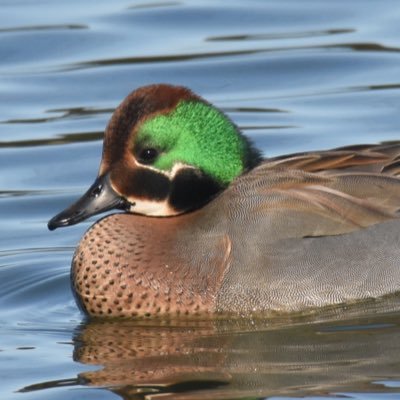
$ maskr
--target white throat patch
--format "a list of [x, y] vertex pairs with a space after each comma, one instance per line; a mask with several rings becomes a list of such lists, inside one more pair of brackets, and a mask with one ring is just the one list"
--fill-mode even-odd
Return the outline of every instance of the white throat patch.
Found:
[[151, 200], [146, 200], [142, 199], [133, 201], [130, 199], [133, 204], [130, 208], [131, 212], [145, 215], [154, 216], [172, 216], [180, 213], [169, 206], [168, 200], [159, 201]]
[[[168, 202], [168, 199], [156, 201], [156, 200], [131, 197], [127, 198], [132, 205], [130, 208], [131, 212], [145, 215], [154, 216], [171, 216], [180, 214], [180, 212], [171, 207]], [[168, 179], [172, 181], [179, 171], [185, 169], [196, 169], [193, 166], [178, 162], [174, 164], [171, 170], [167, 171], [160, 170], [152, 166], [142, 164], [135, 160], [136, 165], [142, 168], [154, 171], [161, 174], [165, 175]]]

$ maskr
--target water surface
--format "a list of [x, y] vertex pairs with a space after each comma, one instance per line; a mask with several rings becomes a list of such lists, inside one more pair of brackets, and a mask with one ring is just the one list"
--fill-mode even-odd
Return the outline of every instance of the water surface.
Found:
[[223, 109], [268, 156], [363, 143], [373, 143], [400, 139], [399, 21], [400, 3], [390, 0], [374, 1], [362, 0], [326, 2], [322, 0], [246, 1], [225, 1], [43, 0], [1, 0], [0, 7], [0, 254], [0, 399], [206, 399], [230, 399], [345, 396], [357, 399], [393, 399], [399, 397], [399, 313], [396, 299], [322, 311], [316, 315], [284, 317], [271, 320], [207, 321], [86, 321], [75, 305], [69, 286], [69, 265], [75, 245], [92, 221], [50, 233], [46, 227], [47, 220], [85, 191], [97, 173], [104, 128], [114, 108], [133, 88], [158, 81], [186, 85]]

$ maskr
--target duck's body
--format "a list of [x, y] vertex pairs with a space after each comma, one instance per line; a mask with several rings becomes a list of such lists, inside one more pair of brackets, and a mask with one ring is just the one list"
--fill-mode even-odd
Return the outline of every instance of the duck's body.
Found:
[[[171, 172], [163, 173], [166, 163], [160, 150], [148, 166], [135, 161], [131, 167], [123, 148], [119, 156], [115, 143], [110, 146], [120, 128], [118, 118], [139, 101], [135, 93], [118, 108], [108, 128], [104, 153], [100, 174], [102, 186], [94, 185], [85, 197], [71, 209], [52, 220], [50, 227], [69, 224], [86, 217], [88, 195], [92, 214], [98, 211], [92, 202], [103, 201], [102, 208], [120, 207], [134, 211], [139, 207], [151, 211], [142, 214], [166, 215], [165, 218], [125, 213], [111, 215], [94, 224], [83, 237], [75, 254], [72, 267], [73, 286], [79, 302], [85, 311], [94, 316], [138, 316], [159, 314], [234, 313], [292, 311], [380, 296], [400, 290], [400, 171], [399, 166], [400, 144], [365, 146], [322, 152], [302, 154], [260, 161], [257, 152], [245, 141], [238, 142], [254, 162], [243, 157], [243, 170], [225, 184], [224, 173], [209, 174], [206, 167], [190, 164], [179, 158], [168, 167]], [[135, 154], [141, 131], [136, 129], [140, 113], [125, 134]], [[143, 168], [158, 175], [153, 186], [142, 177], [140, 191], [134, 191], [138, 181], [137, 170]], [[159, 189], [164, 183], [162, 176], [168, 176], [169, 184], [164, 197]], [[168, 116], [179, 101], [165, 107], [160, 114]], [[131, 169], [128, 184], [121, 165]], [[109, 179], [112, 194], [101, 192]], [[152, 94], [160, 92], [160, 86], [148, 88]], [[156, 132], [159, 127], [147, 123], [147, 129]], [[176, 87], [175, 94], [190, 93]], [[131, 181], [137, 182], [135, 187], [128, 187]], [[166, 157], [173, 151], [168, 149]], [[154, 156], [150, 150], [147, 155]]]

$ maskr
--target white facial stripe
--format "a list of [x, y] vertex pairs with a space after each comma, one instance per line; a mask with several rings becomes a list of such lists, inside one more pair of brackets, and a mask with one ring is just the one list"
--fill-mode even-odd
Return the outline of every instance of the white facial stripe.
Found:
[[138, 200], [130, 198], [129, 201], [135, 204], [133, 204], [130, 209], [131, 212], [145, 215], [154, 216], [169, 216], [176, 215], [179, 213], [170, 207], [167, 200], [160, 201], [150, 200]]
[[[133, 196], [129, 196], [127, 199], [132, 205], [130, 208], [130, 212], [135, 213], [152, 216], [169, 216], [178, 215], [180, 212], [171, 207], [168, 202], [168, 198], [164, 200], [159, 201], [150, 199], [138, 199]], [[149, 165], [142, 164], [135, 159], [134, 158], [134, 162], [137, 167], [146, 169], [162, 174], [172, 181], [179, 172], [184, 169], [196, 169], [195, 167], [179, 162], [174, 164], [171, 170], [167, 171], [161, 170]]]
[[177, 175], [180, 170], [187, 169], [196, 169], [194, 166], [178, 162], [174, 164], [172, 169], [170, 172], [169, 177], [172, 179]]
[[169, 171], [164, 171], [156, 168], [150, 165], [143, 164], [139, 162], [134, 158], [134, 162], [136, 166], [142, 168], [147, 169], [153, 171], [157, 173], [163, 174], [165, 176], [169, 178], [170, 176], [170, 175]]
[[139, 162], [134, 158], [134, 162], [136, 166], [150, 170], [154, 171], [155, 172], [160, 173], [172, 180], [179, 171], [183, 169], [196, 169], [195, 167], [190, 165], [179, 162], [175, 163], [172, 168], [171, 170], [167, 170], [167, 171], [156, 168], [150, 165], [143, 164]]

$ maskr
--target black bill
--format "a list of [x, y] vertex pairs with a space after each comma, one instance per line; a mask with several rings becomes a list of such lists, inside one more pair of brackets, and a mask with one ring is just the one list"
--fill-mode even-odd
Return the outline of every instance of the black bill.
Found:
[[109, 173], [102, 176], [99, 176], [86, 193], [75, 203], [52, 218], [48, 223], [49, 230], [53, 230], [57, 228], [76, 224], [86, 219], [91, 216], [113, 209], [130, 210], [131, 205], [128, 201], [115, 192], [110, 183]]

